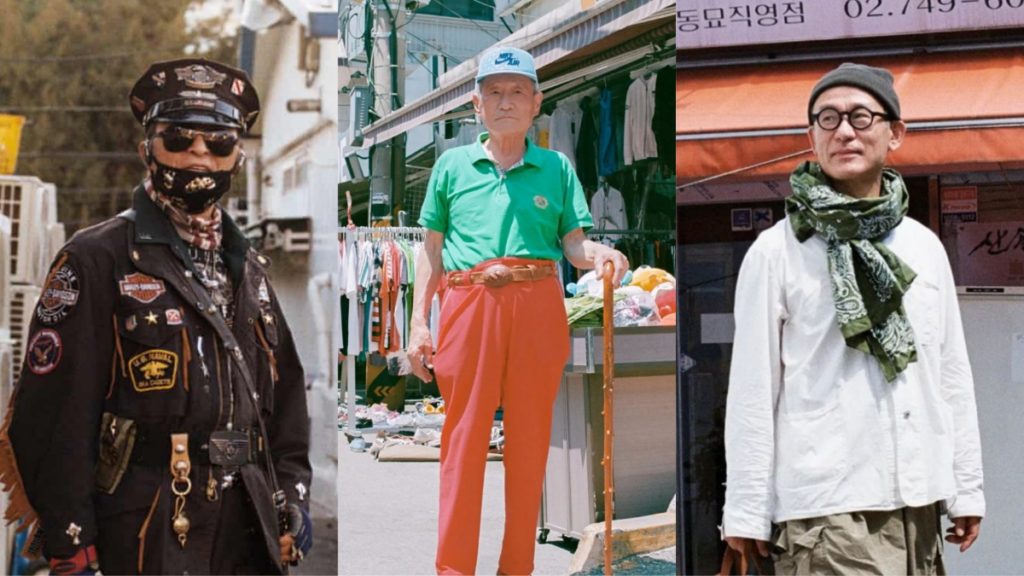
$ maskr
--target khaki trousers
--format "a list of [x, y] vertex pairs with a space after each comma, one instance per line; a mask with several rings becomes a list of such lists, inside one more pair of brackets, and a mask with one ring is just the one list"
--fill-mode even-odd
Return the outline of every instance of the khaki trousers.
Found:
[[772, 553], [776, 574], [799, 574], [830, 575], [834, 574], [925, 575], [945, 575], [942, 559], [941, 515], [938, 503], [916, 508], [907, 507], [890, 511], [870, 511], [838, 514], [821, 517], [788, 521], [776, 526], [772, 539]]

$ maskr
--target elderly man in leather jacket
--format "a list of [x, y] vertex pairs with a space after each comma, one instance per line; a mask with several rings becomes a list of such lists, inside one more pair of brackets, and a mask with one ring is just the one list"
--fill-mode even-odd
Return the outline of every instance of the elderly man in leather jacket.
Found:
[[290, 332], [268, 278], [268, 260], [251, 249], [233, 221], [216, 205], [245, 159], [238, 137], [253, 125], [259, 110], [258, 96], [245, 72], [212, 61], [185, 59], [155, 64], [140, 77], [130, 94], [131, 110], [147, 132], [139, 150], [149, 172], [134, 194], [132, 209], [76, 234], [61, 250], [51, 268], [32, 320], [23, 371], [8, 414], [0, 476], [13, 494], [8, 516], [36, 522], [35, 545], [50, 561], [53, 573], [281, 573], [310, 549], [311, 537], [307, 497], [311, 474], [308, 457], [309, 429], [303, 373]]

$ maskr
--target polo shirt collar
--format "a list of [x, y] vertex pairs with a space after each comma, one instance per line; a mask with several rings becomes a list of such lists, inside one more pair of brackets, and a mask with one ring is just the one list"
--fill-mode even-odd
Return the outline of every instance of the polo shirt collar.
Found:
[[[526, 149], [522, 161], [523, 164], [529, 164], [535, 166], [540, 166], [542, 162], [541, 152], [535, 144], [528, 138], [525, 138], [526, 144]], [[471, 163], [475, 164], [477, 162], [483, 160], [490, 162], [491, 161], [483, 147], [483, 143], [489, 136], [487, 132], [483, 132], [478, 135], [477, 142], [472, 146], [471, 153]]]

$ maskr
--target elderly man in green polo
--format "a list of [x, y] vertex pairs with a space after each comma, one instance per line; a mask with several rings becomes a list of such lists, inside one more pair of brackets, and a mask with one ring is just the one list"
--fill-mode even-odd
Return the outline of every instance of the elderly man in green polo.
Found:
[[[431, 176], [419, 223], [427, 229], [424, 249], [416, 265], [416, 285], [409, 351], [415, 374], [429, 381], [431, 366], [445, 401], [447, 416], [442, 435], [440, 512], [436, 568], [439, 574], [475, 574], [486, 454], [495, 410], [503, 408], [505, 432], [505, 532], [498, 568], [500, 574], [532, 573], [536, 529], [551, 426], [553, 404], [568, 354], [568, 329], [556, 264], [563, 256], [580, 269], [602, 268], [605, 262], [613, 262], [616, 285], [629, 267], [626, 258], [619, 252], [586, 239], [583, 230], [593, 225], [582, 189], [570, 162], [562, 154], [538, 147], [525, 136], [542, 103], [532, 55], [512, 47], [496, 47], [482, 54], [472, 104], [487, 130], [476, 143], [448, 151], [439, 158]], [[426, 323], [434, 293], [441, 296], [441, 318], [436, 350]]]

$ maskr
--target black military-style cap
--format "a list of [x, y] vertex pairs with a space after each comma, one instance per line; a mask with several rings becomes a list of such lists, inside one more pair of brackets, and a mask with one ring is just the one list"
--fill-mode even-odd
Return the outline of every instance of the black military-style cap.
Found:
[[260, 107], [258, 96], [247, 74], [243, 71], [218, 62], [197, 58], [188, 58], [155, 63], [136, 82], [129, 95], [131, 109], [137, 120], [145, 127], [155, 121], [230, 127], [248, 130], [256, 120]]

